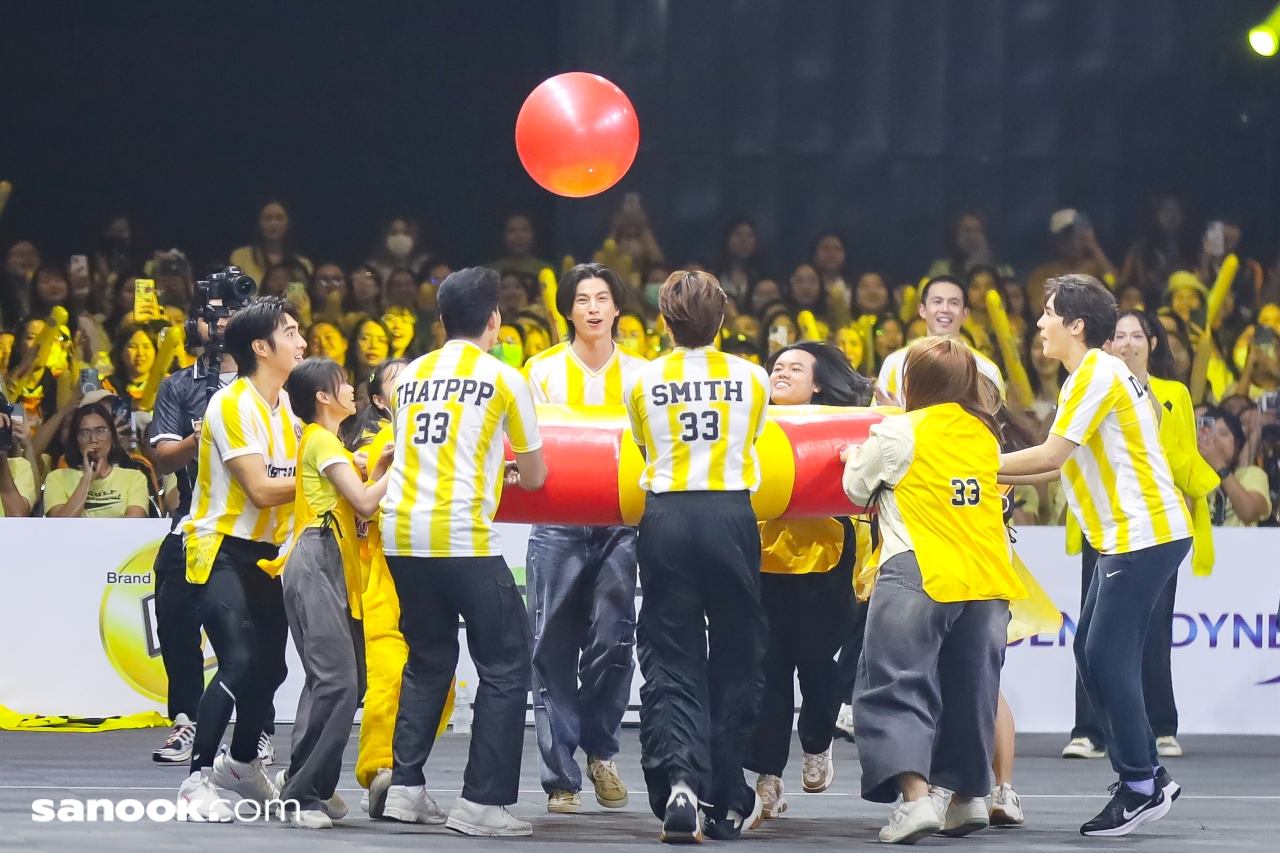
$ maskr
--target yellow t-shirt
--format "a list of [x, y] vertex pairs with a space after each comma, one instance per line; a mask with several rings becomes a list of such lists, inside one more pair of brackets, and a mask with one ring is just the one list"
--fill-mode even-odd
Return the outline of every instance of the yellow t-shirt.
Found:
[[[87, 494], [84, 505], [86, 516], [94, 518], [122, 518], [129, 507], [135, 506], [146, 510], [149, 504], [149, 492], [145, 474], [135, 469], [113, 466], [106, 477], [93, 482]], [[54, 507], [64, 505], [80, 485], [82, 474], [79, 468], [66, 468], [51, 471], [45, 482], [45, 502], [46, 512]]]
[[775, 574], [803, 574], [824, 573], [834, 568], [842, 558], [845, 542], [845, 528], [836, 518], [804, 518], [786, 520], [776, 519], [758, 523], [762, 542], [761, 572]]
[[[19, 494], [27, 500], [30, 508], [34, 508], [39, 496], [35, 483], [33, 471], [29, 461], [24, 458], [8, 458], [8, 465], [11, 477]], [[6, 516], [3, 504], [0, 502], [0, 519]]]
[[303, 529], [322, 526], [322, 516], [327, 512], [334, 511], [343, 500], [334, 483], [324, 474], [331, 465], [348, 464], [354, 469], [353, 459], [336, 435], [316, 424], [309, 424], [304, 429], [299, 459], [298, 475], [301, 479], [304, 498], [315, 517], [302, 524]]

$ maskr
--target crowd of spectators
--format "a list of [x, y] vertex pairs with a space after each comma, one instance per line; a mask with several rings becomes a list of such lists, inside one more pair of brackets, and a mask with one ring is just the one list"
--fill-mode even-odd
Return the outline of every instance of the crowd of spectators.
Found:
[[[1121, 310], [1143, 310], [1162, 333], [1151, 375], [1186, 383], [1197, 407], [1200, 454], [1218, 471], [1234, 471], [1211, 500], [1214, 522], [1226, 525], [1276, 525], [1280, 479], [1280, 427], [1275, 396], [1280, 386], [1280, 257], [1263, 262], [1239, 255], [1241, 225], [1227, 218], [1199, 226], [1175, 197], [1153, 198], [1138, 235], [1118, 266], [1106, 255], [1085, 212], [1065, 208], [1049, 216], [1046, 258], [1023, 275], [990, 243], [982, 214], [968, 211], [955, 219], [938, 259], [920, 264], [917, 279], [859, 267], [836, 232], [820, 235], [807, 255], [785, 270], [767, 261], [754, 224], [745, 218], [727, 224], [722, 243], [704, 259], [666, 258], [637, 197], [628, 195], [592, 260], [612, 266], [629, 286], [629, 300], [616, 332], [620, 343], [651, 359], [671, 348], [657, 312], [657, 289], [674, 268], [710, 270], [730, 297], [719, 347], [758, 362], [797, 339], [829, 340], [857, 369], [874, 378], [886, 356], [927, 333], [917, 311], [917, 291], [929, 276], [950, 275], [965, 286], [971, 312], [961, 332], [970, 345], [997, 363], [1008, 381], [1025, 371], [1027, 382], [1007, 381], [1010, 414], [1039, 441], [1053, 420], [1064, 370], [1043, 356], [1035, 328], [1050, 277], [1088, 272], [1112, 286]], [[259, 283], [259, 293], [281, 295], [297, 305], [312, 355], [326, 355], [346, 365], [366, 407], [369, 376], [386, 359], [417, 356], [444, 343], [435, 308], [435, 290], [451, 263], [434, 252], [410, 218], [393, 219], [368, 257], [355, 265], [341, 264], [295, 238], [286, 207], [274, 201], [261, 208], [254, 240], [196, 269], [180, 249], [157, 251], [138, 245], [129, 219], [110, 221], [92, 250], [59, 263], [25, 240], [8, 245], [0, 281], [0, 376], [13, 414], [0, 417], [0, 517], [25, 515], [130, 517], [164, 515], [175, 507], [172, 483], [156, 474], [145, 432], [157, 382], [170, 371], [193, 362], [181, 341], [197, 278], [232, 263]], [[515, 366], [559, 340], [562, 328], [551, 298], [557, 276], [574, 258], [543, 259], [531, 218], [516, 213], [503, 223], [501, 255], [488, 263], [502, 275], [500, 307], [504, 323], [494, 355]], [[1057, 485], [1020, 490], [1016, 516], [1020, 524], [1062, 524], [1066, 505]]]

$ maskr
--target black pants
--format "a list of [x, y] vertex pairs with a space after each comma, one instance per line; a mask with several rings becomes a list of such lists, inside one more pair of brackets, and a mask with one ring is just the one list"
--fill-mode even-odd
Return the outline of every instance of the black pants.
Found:
[[802, 701], [796, 728], [804, 753], [821, 754], [831, 745], [836, 717], [842, 700], [836, 654], [840, 648], [852, 608], [853, 595], [850, 565], [842, 565], [822, 573], [794, 575], [763, 573], [761, 577], [761, 599], [769, 624], [769, 640], [763, 663], [764, 684], [759, 714], [744, 766], [754, 773], [782, 776], [789, 757], [794, 706], [793, 678], [798, 672]]
[[517, 802], [531, 671], [531, 632], [524, 603], [503, 557], [424, 558], [387, 556], [400, 607], [400, 628], [409, 650], [403, 673], [393, 743], [393, 785], [419, 786], [425, 783], [423, 767], [431, 751], [459, 657], [458, 618], [465, 620], [468, 648], [480, 678], [474, 701], [473, 729], [461, 796], [476, 804], [505, 806]]
[[187, 583], [183, 540], [180, 532], [172, 532], [162, 540], [154, 565], [156, 628], [168, 684], [167, 697], [168, 716], [171, 720], [184, 713], [194, 723], [198, 718], [198, 711], [204, 688], [204, 664], [199, 606], [199, 586]]
[[854, 597], [850, 617], [845, 627], [845, 638], [839, 652], [838, 661], [839, 696], [842, 704], [852, 704], [859, 662], [863, 649], [869, 601], [859, 601]]
[[1082, 610], [1074, 645], [1077, 666], [1089, 699], [1099, 716], [1110, 763], [1122, 782], [1152, 779], [1154, 766], [1159, 763], [1153, 731], [1147, 717], [1141, 683], [1143, 649], [1155, 604], [1190, 549], [1190, 539], [1182, 539], [1119, 555], [1100, 555]]
[[[1150, 617], [1150, 622], [1143, 649], [1142, 684], [1146, 713], [1155, 737], [1176, 736], [1178, 729], [1178, 714], [1172, 681], [1171, 665], [1172, 627], [1177, 584], [1176, 572], [1157, 599]], [[1071, 738], [1088, 737], [1097, 747], [1104, 744], [1102, 728], [1085, 690], [1081, 676], [1077, 670], [1076, 681], [1075, 724], [1071, 733]], [[1081, 599], [1082, 607], [1094, 574], [1098, 553], [1085, 541], [1082, 553], [1082, 580]]]
[[761, 538], [747, 492], [693, 492], [648, 495], [639, 530], [638, 555], [643, 604], [638, 618], [637, 647], [642, 676], [640, 734], [641, 760], [652, 810], [661, 819], [673, 784], [686, 783], [715, 818], [732, 808], [745, 815], [754, 803], [754, 793], [743, 778], [743, 757], [754, 728], [763, 681], [761, 667], [767, 641], [767, 621], [760, 599]]
[[217, 673], [202, 696], [191, 767], [193, 771], [211, 766], [234, 707], [237, 721], [230, 747], [231, 758], [248, 763], [256, 756], [258, 740], [273, 716], [273, 695], [288, 674], [285, 656], [288, 634], [281, 579], [270, 577], [256, 565], [259, 559], [273, 559], [279, 550], [273, 545], [228, 536], [223, 540], [208, 578], [199, 590], [199, 614], [219, 663]]

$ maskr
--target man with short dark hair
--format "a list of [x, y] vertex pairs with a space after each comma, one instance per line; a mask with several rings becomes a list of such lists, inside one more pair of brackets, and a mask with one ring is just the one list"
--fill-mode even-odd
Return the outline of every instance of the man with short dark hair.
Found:
[[[198, 473], [196, 458], [199, 447], [201, 425], [214, 390], [205, 357], [198, 359], [189, 367], [166, 376], [157, 392], [149, 433], [158, 475], [176, 474], [179, 502], [170, 533], [161, 543], [154, 563], [157, 631], [168, 685], [168, 714], [174, 725], [164, 745], [152, 752], [153, 761], [160, 763], [182, 763], [190, 760], [195, 736], [198, 708], [205, 687], [203, 641], [198, 613], [199, 586], [187, 582], [182, 525], [190, 512], [193, 486]], [[233, 358], [224, 352], [219, 359], [217, 388], [227, 387], [235, 378], [237, 367]], [[206, 322], [202, 319], [198, 325], [204, 343], [211, 335]], [[227, 320], [222, 320], [215, 334], [223, 334]], [[221, 299], [209, 303], [221, 308]], [[236, 311], [227, 309], [228, 320]]]
[[[213, 395], [201, 428], [191, 514], [184, 523], [187, 581], [200, 586], [198, 612], [220, 665], [201, 700], [189, 776], [179, 789], [178, 799], [187, 803], [188, 820], [226, 822], [233, 818], [226, 800], [218, 796], [219, 785], [258, 802], [274, 799], [279, 793], [265, 775], [257, 742], [271, 713], [273, 695], [286, 676], [285, 652], [288, 632], [281, 581], [259, 566], [274, 560], [288, 533], [295, 488], [296, 452], [302, 426], [291, 411], [284, 383], [306, 348], [293, 307], [280, 297], [267, 297], [251, 304], [228, 321], [225, 334], [226, 351], [237, 363], [239, 378]], [[238, 719], [228, 753], [217, 750], [234, 707]]]
[[[967, 289], [951, 276], [942, 275], [931, 278], [923, 287], [917, 308], [918, 314], [924, 320], [929, 335], [955, 338], [964, 342], [975, 359], [980, 373], [992, 381], [1004, 396], [1005, 382], [997, 365], [970, 345], [961, 334], [961, 330], [970, 313]], [[904, 347], [886, 357], [882, 365], [877, 383], [877, 393], [883, 404], [901, 405], [903, 368], [908, 350]]]
[[[512, 816], [505, 807], [517, 801], [530, 673], [530, 637], [525, 607], [503, 555], [493, 519], [504, 482], [533, 491], [547, 478], [532, 396], [523, 375], [487, 353], [495, 345], [502, 320], [498, 308], [499, 275], [491, 269], [467, 268], [450, 274], [437, 291], [437, 305], [449, 340], [442, 348], [414, 360], [400, 373], [390, 397], [395, 454], [381, 520], [384, 550], [399, 600], [402, 630], [408, 649], [394, 734], [392, 774], [379, 774], [370, 785], [370, 816], [410, 823], [440, 824], [466, 835], [499, 837], [531, 835], [531, 825]], [[447, 818], [426, 791], [423, 767], [430, 754], [458, 661], [458, 616], [465, 620], [469, 650], [479, 676], [470, 749], [461, 794]], [[503, 432], [508, 436], [516, 461], [504, 464]]]
[[1141, 676], [1143, 648], [1154, 605], [1190, 549], [1191, 520], [1160, 441], [1156, 410], [1125, 363], [1100, 348], [1113, 337], [1117, 320], [1116, 302], [1109, 290], [1091, 275], [1071, 274], [1051, 280], [1044, 313], [1039, 322], [1046, 357], [1060, 360], [1070, 373], [1060, 392], [1058, 412], [1048, 438], [1042, 445], [1002, 456], [1001, 482], [1015, 485], [1061, 479], [1070, 508], [1099, 557], [1081, 612], [1075, 640], [1075, 655], [1086, 693], [1103, 726], [1107, 752], [1120, 779], [1106, 808], [1080, 828], [1084, 836], [1122, 836], [1165, 815], [1181, 788], [1159, 764], [1157, 745], [1146, 713]]
[[[587, 758], [587, 778], [593, 783], [597, 802], [607, 808], [625, 808], [630, 797], [613, 760], [619, 749], [620, 725], [630, 697], [635, 637], [636, 528], [557, 525], [534, 525], [530, 535], [526, 565], [529, 614], [533, 623], [533, 688], [541, 783], [548, 796], [549, 813], [580, 813], [582, 776], [574, 755], [580, 745]], [[557, 309], [568, 321], [569, 339], [531, 358], [525, 367], [536, 403], [581, 406], [621, 405], [625, 387], [648, 362], [613, 341], [626, 290], [616, 273], [600, 263], [580, 264], [567, 271], [557, 290]]]
[[639, 484], [648, 493], [639, 531], [638, 558], [643, 597], [636, 636], [642, 677], [640, 735], [642, 762], [651, 809], [663, 822], [661, 840], [670, 843], [699, 842], [705, 834], [726, 841], [760, 824], [763, 801], [744, 779], [743, 762], [760, 701], [768, 627], [760, 596], [761, 540], [750, 498], [762, 479], [756, 444], [765, 427], [769, 380], [762, 367], [714, 349], [728, 299], [715, 277], [703, 272], [673, 272], [659, 292], [659, 306], [677, 349], [639, 371], [625, 397], [633, 438], [647, 462]]

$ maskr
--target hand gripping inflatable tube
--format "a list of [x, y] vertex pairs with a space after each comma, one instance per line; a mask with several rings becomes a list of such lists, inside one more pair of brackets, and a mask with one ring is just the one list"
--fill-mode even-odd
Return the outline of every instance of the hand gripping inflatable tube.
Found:
[[[505, 486], [495, 518], [499, 522], [598, 526], [637, 525], [644, 510], [645, 494], [639, 484], [645, 463], [632, 437], [624, 406], [584, 407], [552, 405], [538, 407], [538, 422], [549, 476], [541, 489], [532, 492]], [[756, 445], [762, 471], [762, 482], [751, 501], [759, 519], [843, 516], [865, 512], [865, 508], [854, 506], [843, 492], [839, 452], [847, 446], [860, 446], [884, 415], [872, 409], [813, 406], [770, 407], [766, 426]], [[514, 459], [508, 443], [505, 458]]]

